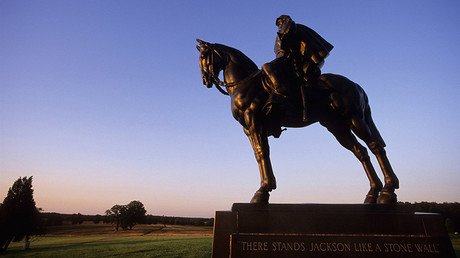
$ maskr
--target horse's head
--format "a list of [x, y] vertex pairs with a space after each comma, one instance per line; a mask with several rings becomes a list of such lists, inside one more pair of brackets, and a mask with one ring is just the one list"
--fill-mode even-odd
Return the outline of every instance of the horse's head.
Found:
[[224, 59], [220, 53], [215, 48], [213, 44], [197, 39], [198, 45], [196, 46], [200, 54], [199, 62], [203, 81], [203, 84], [210, 88], [211, 88], [213, 84], [219, 85], [222, 82], [218, 79], [219, 73], [224, 67]]

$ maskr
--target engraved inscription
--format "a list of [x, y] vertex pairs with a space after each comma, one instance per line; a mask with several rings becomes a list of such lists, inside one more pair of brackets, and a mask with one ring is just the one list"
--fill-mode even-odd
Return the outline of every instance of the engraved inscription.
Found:
[[[378, 255], [378, 257], [390, 257], [397, 254], [403, 255], [409, 257], [417, 257], [418, 254], [423, 254], [423, 257], [440, 257], [442, 247], [436, 239], [431, 239], [420, 237], [416, 237], [401, 239], [390, 237], [381, 237], [333, 236], [284, 235], [242, 235], [234, 234], [232, 237], [232, 253], [237, 257], [265, 256], [272, 257], [277, 257], [277, 255], [283, 255], [291, 254], [297, 257], [315, 257], [315, 253], [322, 257], [328, 253], [335, 253], [341, 257], [369, 257], [369, 255]], [[359, 241], [369, 239], [369, 241]]]
[[439, 244], [414, 244], [415, 247], [418, 252], [423, 253], [439, 253]]
[[241, 242], [242, 246], [242, 250], [245, 251], [268, 251], [268, 242], [249, 241], [243, 241]]
[[272, 247], [271, 251], [275, 252], [280, 251], [300, 251], [302, 252], [306, 250], [305, 243], [301, 242], [282, 242], [278, 241], [272, 243]]
[[333, 243], [326, 242], [322, 242], [318, 243], [314, 242], [311, 242], [310, 245], [309, 252], [342, 252], [351, 251], [351, 245], [350, 243], [332, 242]]

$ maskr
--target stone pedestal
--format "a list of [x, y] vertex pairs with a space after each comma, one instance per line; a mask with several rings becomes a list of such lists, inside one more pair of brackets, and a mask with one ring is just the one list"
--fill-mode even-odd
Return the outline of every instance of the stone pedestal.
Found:
[[213, 248], [213, 258], [228, 257], [393, 257], [455, 257], [455, 253], [440, 214], [424, 213], [415, 213], [407, 208], [399, 206], [375, 205], [351, 205], [305, 204], [270, 204], [266, 205], [246, 204], [234, 204], [231, 211], [217, 211], [215, 217]]

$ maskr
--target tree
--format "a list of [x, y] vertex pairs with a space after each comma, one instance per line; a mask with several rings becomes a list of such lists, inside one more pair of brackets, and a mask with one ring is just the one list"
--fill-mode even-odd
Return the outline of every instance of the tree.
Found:
[[123, 219], [122, 217], [125, 212], [125, 205], [114, 205], [112, 208], [106, 211], [106, 215], [108, 219], [111, 223], [115, 225], [115, 228], [117, 232], [122, 224]]
[[28, 178], [26, 177], [17, 179], [9, 190], [0, 208], [0, 249], [5, 252], [11, 242], [17, 242], [32, 235], [38, 234], [40, 229], [39, 211], [36, 207], [36, 204], [33, 197], [32, 180], [32, 176]]
[[110, 209], [106, 211], [106, 215], [110, 222], [114, 225], [116, 230], [118, 231], [120, 227], [124, 230], [128, 229], [132, 229], [136, 224], [141, 223], [145, 220], [146, 216], [146, 211], [143, 204], [139, 201], [133, 201], [126, 205], [115, 205]]
[[146, 217], [146, 211], [143, 204], [139, 201], [132, 201], [127, 205], [128, 219], [128, 225], [127, 225], [131, 230], [134, 225], [141, 223], [143, 223]]

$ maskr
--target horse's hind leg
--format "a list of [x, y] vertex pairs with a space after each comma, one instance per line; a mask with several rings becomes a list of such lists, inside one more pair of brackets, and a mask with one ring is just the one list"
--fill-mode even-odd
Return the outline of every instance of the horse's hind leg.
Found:
[[390, 204], [397, 203], [397, 197], [394, 190], [399, 188], [399, 181], [393, 170], [385, 151], [384, 147], [374, 142], [375, 143], [368, 145], [374, 155], [376, 155], [379, 164], [381, 168], [385, 178], [385, 185], [380, 194], [378, 201], [378, 203], [383, 204]]
[[364, 203], [376, 203], [380, 192], [382, 188], [382, 184], [376, 173], [374, 168], [371, 162], [366, 148], [359, 143], [356, 138], [348, 127], [344, 126], [328, 126], [327, 128], [336, 138], [339, 143], [344, 147], [352, 152], [358, 159], [362, 164], [370, 183], [370, 189], [365, 199]]
[[352, 119], [352, 128], [354, 133], [360, 138], [365, 141], [371, 151], [376, 157], [378, 161], [380, 167], [384, 175], [385, 179], [385, 185], [382, 190], [378, 199], [378, 203], [383, 204], [391, 204], [397, 202], [397, 197], [394, 190], [399, 188], [399, 181], [395, 174], [391, 165], [387, 157], [385, 149], [384, 150], [385, 145], [379, 133], [373, 124], [372, 119], [370, 116], [370, 110], [368, 110], [366, 114], [366, 120], [371, 120], [369, 126], [368, 123], [362, 119], [356, 117]]

